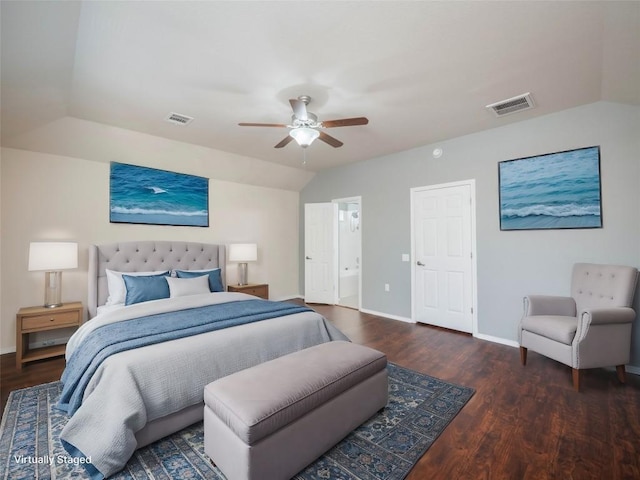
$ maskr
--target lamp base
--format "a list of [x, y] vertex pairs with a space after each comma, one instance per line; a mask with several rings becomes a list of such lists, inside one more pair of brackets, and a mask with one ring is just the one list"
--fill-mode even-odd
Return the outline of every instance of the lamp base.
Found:
[[54, 271], [52, 272], [45, 272], [45, 296], [44, 307], [51, 308], [62, 306], [61, 295], [61, 283], [62, 271]]
[[242, 286], [248, 284], [247, 280], [248, 274], [248, 264], [246, 263], [239, 263], [238, 268], [238, 285]]

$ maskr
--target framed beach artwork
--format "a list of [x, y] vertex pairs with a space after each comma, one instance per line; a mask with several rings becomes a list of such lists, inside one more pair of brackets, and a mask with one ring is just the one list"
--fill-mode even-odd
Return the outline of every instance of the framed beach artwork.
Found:
[[208, 178], [113, 162], [110, 165], [110, 223], [125, 223], [209, 227], [208, 199]]
[[600, 164], [600, 146], [583, 148], [499, 162], [499, 184], [500, 230], [563, 229], [602, 228]]

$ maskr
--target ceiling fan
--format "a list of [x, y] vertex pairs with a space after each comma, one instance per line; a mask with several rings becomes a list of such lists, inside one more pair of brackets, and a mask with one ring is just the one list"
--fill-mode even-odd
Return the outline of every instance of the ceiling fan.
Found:
[[326, 143], [336, 148], [341, 147], [344, 143], [320, 130], [324, 128], [364, 125], [368, 124], [368, 119], [365, 117], [360, 117], [343, 119], [324, 121], [318, 121], [317, 116], [312, 113], [307, 111], [307, 105], [311, 102], [311, 97], [307, 95], [302, 95], [295, 99], [289, 99], [293, 112], [291, 125], [283, 124], [249, 123], [239, 123], [240, 126], [277, 127], [291, 129], [288, 136], [274, 146], [277, 148], [282, 148], [295, 139], [298, 144], [304, 148], [308, 147], [317, 138]]

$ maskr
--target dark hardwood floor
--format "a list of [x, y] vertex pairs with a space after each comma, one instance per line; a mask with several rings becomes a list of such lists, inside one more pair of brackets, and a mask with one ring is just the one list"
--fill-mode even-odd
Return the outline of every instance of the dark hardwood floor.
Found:
[[[507, 480], [584, 479], [611, 480], [640, 479], [640, 377], [628, 373], [626, 385], [619, 384], [614, 370], [596, 369], [583, 372], [580, 394], [573, 391], [570, 368], [530, 351], [526, 368], [520, 365], [518, 349], [472, 338], [468, 335], [422, 325], [416, 325], [382, 318], [341, 307], [311, 305], [329, 319], [355, 342], [383, 351], [391, 362], [452, 382], [475, 388], [477, 392], [416, 465], [407, 478], [411, 480], [435, 479]], [[15, 369], [14, 354], [1, 356], [1, 385], [3, 410], [10, 390], [59, 379], [65, 362], [61, 358], [27, 365], [20, 373]]]

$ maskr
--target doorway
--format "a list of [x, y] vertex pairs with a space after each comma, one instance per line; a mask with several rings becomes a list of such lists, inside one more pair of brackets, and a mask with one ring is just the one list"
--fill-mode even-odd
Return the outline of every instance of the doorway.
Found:
[[464, 181], [411, 189], [411, 210], [412, 266], [412, 317], [415, 321], [474, 334], [477, 332], [476, 300], [475, 221], [475, 180]]
[[313, 303], [335, 304], [337, 295], [336, 288], [336, 275], [338, 268], [338, 236], [337, 231], [338, 207], [337, 203], [307, 203], [305, 207], [305, 217], [304, 221], [305, 229], [305, 302]]
[[331, 201], [338, 204], [338, 264], [337, 287], [337, 305], [357, 309], [361, 309], [361, 242], [362, 238], [361, 231], [361, 221], [362, 217], [361, 206], [361, 197], [350, 197]]

